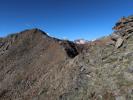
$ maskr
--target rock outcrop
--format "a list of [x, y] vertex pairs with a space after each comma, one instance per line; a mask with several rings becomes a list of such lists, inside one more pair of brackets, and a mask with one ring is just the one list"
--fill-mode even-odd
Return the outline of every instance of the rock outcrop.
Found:
[[123, 18], [118, 22], [114, 28], [116, 30], [110, 36], [106, 37], [90, 42], [83, 44], [76, 44], [71, 41], [66, 41], [50, 37], [44, 32], [38, 29], [27, 30], [19, 33], [10, 35], [5, 38], [0, 38], [0, 100], [133, 100], [133, 38], [133, 24], [133, 16], [126, 17], [128, 18]]
[[116, 48], [119, 48], [121, 45], [122, 47], [122, 45], [124, 41], [125, 40], [131, 35], [133, 34], [133, 16], [129, 16], [129, 17], [126, 18], [126, 17], [121, 18], [116, 24], [116, 26], [112, 29], [116, 30], [111, 36], [112, 40], [118, 41], [116, 43]]

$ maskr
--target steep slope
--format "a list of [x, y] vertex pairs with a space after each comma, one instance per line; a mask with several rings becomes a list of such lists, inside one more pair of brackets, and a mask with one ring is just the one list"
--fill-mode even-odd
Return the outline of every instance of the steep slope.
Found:
[[16, 34], [10, 36], [6, 38], [1, 38], [0, 41], [0, 100], [133, 100], [133, 45], [133, 16], [126, 17], [128, 18], [123, 18], [118, 22], [114, 28], [115, 30], [110, 36], [99, 39], [95, 41], [84, 44], [75, 44], [69, 41], [65, 41], [49, 37], [47, 34], [37, 29], [29, 30]]
[[[47, 34], [38, 29], [35, 29], [31, 30], [27, 30], [17, 34], [13, 34], [9, 36], [6, 38], [0, 39], [0, 88], [0, 96], [1, 100], [4, 99], [10, 100], [10, 99], [14, 100], [18, 98], [23, 97], [23, 95], [27, 95], [27, 93], [31, 93], [30, 88], [31, 90], [31, 87], [35, 85], [35, 86], [39, 87], [39, 84], [43, 84], [41, 82], [41, 77], [44, 77], [55, 65], [59, 65], [67, 59], [68, 59], [72, 58], [78, 54], [76, 48], [72, 42], [67, 41], [63, 41], [47, 36]], [[32, 92], [36, 91], [36, 89], [35, 88]], [[49, 83], [49, 78], [48, 81]]]
[[123, 27], [122, 27], [118, 29], [108, 37], [102, 38], [104, 39], [97, 40], [91, 43], [86, 44], [86, 46], [88, 46], [87, 50], [81, 54], [80, 54], [75, 58], [69, 62], [66, 68], [66, 69], [71, 68], [69, 69], [70, 73], [69, 74], [72, 79], [72, 80], [68, 81], [72, 84], [71, 89], [61, 95], [61, 100], [133, 100], [133, 50], [133, 45], [132, 47], [133, 41], [133, 25], [132, 27], [133, 21], [133, 17], [129, 16], [131, 17], [125, 18], [126, 22], [121, 19], [120, 24], [116, 24], [115, 28], [120, 26], [119, 25], [123, 24]]

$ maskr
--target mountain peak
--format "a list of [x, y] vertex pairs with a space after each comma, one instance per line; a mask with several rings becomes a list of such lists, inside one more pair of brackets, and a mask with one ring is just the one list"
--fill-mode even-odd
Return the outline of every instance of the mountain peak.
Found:
[[35, 34], [41, 34], [47, 36], [48, 36], [48, 34], [40, 29], [36, 28], [32, 28], [34, 29], [28, 29], [21, 32], [20, 33], [24, 34], [28, 33], [26, 34], [32, 34], [30, 35]]
[[[86, 42], [85, 44], [83, 40], [78, 40], [76, 45], [74, 42], [61, 40], [48, 36], [46, 33], [39, 29], [34, 29], [26, 30], [10, 36], [4, 39], [0, 39], [0, 100], [35, 100], [33, 99], [40, 100], [95, 100], [132, 100], [133, 94], [133, 40], [133, 21], [131, 16], [126, 18], [122, 18], [115, 26], [115, 30], [110, 36], [101, 38], [94, 41]], [[78, 53], [80, 49], [82, 52]]]

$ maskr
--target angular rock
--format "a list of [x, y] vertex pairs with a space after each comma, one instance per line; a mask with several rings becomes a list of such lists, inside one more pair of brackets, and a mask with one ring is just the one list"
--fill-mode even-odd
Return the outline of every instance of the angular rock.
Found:
[[111, 39], [116, 41], [116, 40], [122, 36], [119, 35], [114, 33], [112, 34], [111, 35]]
[[124, 39], [120, 38], [118, 38], [116, 42], [115, 47], [117, 48], [121, 47], [124, 41]]

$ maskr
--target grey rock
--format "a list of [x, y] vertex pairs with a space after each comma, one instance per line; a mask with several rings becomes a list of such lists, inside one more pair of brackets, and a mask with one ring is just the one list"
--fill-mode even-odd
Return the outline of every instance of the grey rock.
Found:
[[118, 38], [116, 42], [115, 47], [117, 48], [121, 47], [124, 41], [124, 39], [120, 38]]
[[133, 67], [129, 67], [128, 70], [129, 73], [133, 73]]
[[118, 96], [117, 95], [116, 100], [125, 100], [127, 99], [123, 96]]

